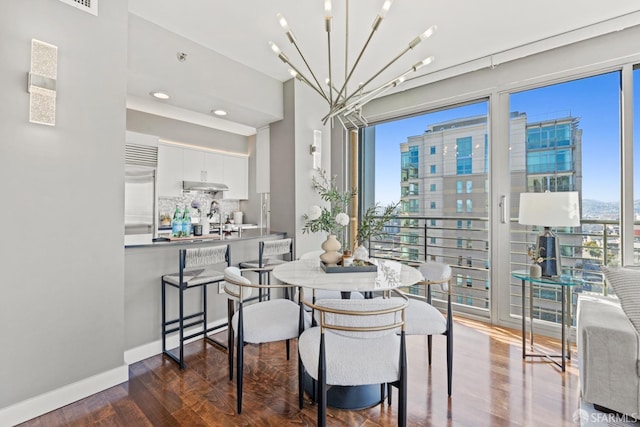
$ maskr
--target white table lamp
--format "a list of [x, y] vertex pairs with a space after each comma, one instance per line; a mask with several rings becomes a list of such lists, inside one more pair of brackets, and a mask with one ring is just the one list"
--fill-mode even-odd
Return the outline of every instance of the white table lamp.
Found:
[[542, 275], [549, 277], [558, 275], [560, 271], [560, 261], [559, 240], [549, 227], [573, 227], [580, 226], [579, 192], [545, 192], [543, 193], [520, 193], [519, 223], [525, 225], [532, 225], [543, 226], [544, 230], [537, 240], [536, 251], [536, 259], [541, 258]]

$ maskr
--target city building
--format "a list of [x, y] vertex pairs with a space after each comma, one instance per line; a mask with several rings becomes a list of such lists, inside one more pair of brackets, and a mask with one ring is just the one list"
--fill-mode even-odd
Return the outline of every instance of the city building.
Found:
[[[454, 266], [455, 303], [489, 309], [490, 266], [487, 221], [489, 213], [489, 142], [486, 116], [474, 116], [430, 125], [422, 135], [409, 136], [399, 147], [401, 152], [401, 180], [400, 184], [402, 227], [394, 240], [396, 254], [405, 260], [420, 261], [425, 251], [427, 259], [442, 261]], [[581, 191], [581, 131], [578, 118], [569, 116], [529, 122], [526, 113], [512, 112], [510, 120], [511, 218], [518, 218], [518, 196], [520, 192], [567, 191]], [[528, 264], [526, 242], [534, 242], [537, 230], [528, 230], [514, 222], [512, 264], [523, 266]], [[576, 252], [581, 248], [581, 236], [563, 238], [563, 268], [572, 268], [576, 262]], [[556, 291], [541, 298], [552, 300], [551, 304], [541, 301], [539, 317], [554, 321], [559, 313], [559, 304]], [[561, 230], [570, 234], [572, 230]]]

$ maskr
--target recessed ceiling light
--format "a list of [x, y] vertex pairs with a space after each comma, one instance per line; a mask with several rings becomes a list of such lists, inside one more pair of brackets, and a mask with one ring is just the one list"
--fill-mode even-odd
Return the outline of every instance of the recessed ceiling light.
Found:
[[224, 110], [218, 109], [217, 110], [213, 110], [213, 112], [215, 115], [222, 116], [226, 116], [227, 114], [228, 113]]
[[149, 93], [155, 98], [163, 100], [170, 99], [170, 95], [169, 95], [166, 93], [158, 91], [157, 91]]

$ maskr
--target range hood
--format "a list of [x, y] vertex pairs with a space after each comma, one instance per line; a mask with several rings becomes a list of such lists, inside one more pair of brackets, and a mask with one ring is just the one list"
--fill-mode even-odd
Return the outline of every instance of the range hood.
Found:
[[214, 183], [194, 181], [183, 181], [183, 191], [199, 191], [204, 192], [215, 193], [223, 191], [228, 191], [229, 189], [227, 185], [220, 183]]

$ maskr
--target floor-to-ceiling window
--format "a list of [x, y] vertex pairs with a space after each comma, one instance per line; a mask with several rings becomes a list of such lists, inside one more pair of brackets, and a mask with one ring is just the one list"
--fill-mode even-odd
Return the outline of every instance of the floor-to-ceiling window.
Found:
[[[504, 80], [506, 85], [491, 86], [481, 74], [476, 93], [484, 93], [490, 100], [445, 108], [444, 99], [456, 99], [457, 82], [444, 82], [433, 91], [444, 94], [442, 99], [429, 99], [424, 105], [438, 105], [438, 111], [426, 111], [421, 115], [378, 123], [361, 131], [361, 148], [371, 156], [363, 165], [372, 179], [362, 188], [364, 193], [376, 194], [367, 201], [400, 202], [398, 214], [388, 236], [373, 245], [373, 252], [412, 263], [426, 259], [448, 262], [454, 269], [455, 310], [494, 315], [493, 320], [518, 327], [521, 312], [520, 283], [511, 277], [511, 271], [529, 267], [527, 248], [533, 244], [541, 228], [517, 224], [519, 192], [578, 191], [580, 198], [581, 226], [553, 230], [559, 235], [562, 272], [579, 279], [573, 295], [573, 309], [579, 292], [607, 293], [600, 265], [640, 264], [640, 211], [632, 200], [640, 200], [640, 104], [640, 67], [621, 63], [603, 70], [594, 65], [584, 66], [576, 77], [566, 70], [553, 75], [553, 83], [541, 78]], [[560, 319], [560, 289], [540, 287], [534, 290], [534, 314], [544, 331], [555, 333]], [[634, 182], [633, 195], [621, 184]], [[633, 161], [624, 160], [633, 143]], [[629, 218], [633, 219], [635, 227], [629, 227]], [[395, 198], [384, 198], [395, 191]], [[406, 98], [415, 103], [416, 96]]]
[[368, 194], [367, 200], [374, 200], [382, 205], [398, 202], [397, 216], [382, 238], [372, 241], [370, 251], [377, 256], [391, 257], [415, 264], [429, 259], [447, 263], [453, 266], [454, 301], [457, 310], [466, 311], [483, 316], [489, 316], [489, 295], [488, 174], [488, 102], [485, 100], [371, 126], [361, 134], [361, 148], [369, 153], [363, 156], [373, 164], [365, 164], [364, 168], [375, 167], [375, 179], [365, 183], [364, 192]]
[[[510, 168], [512, 200], [517, 201], [520, 192], [554, 192], [577, 191], [580, 197], [581, 227], [555, 229], [561, 244], [560, 248], [562, 272], [582, 280], [573, 289], [574, 294], [585, 291], [603, 292], [603, 280], [600, 265], [620, 264], [620, 122], [620, 96], [621, 84], [620, 71], [594, 76], [510, 94]], [[518, 206], [514, 205], [512, 215], [511, 270], [525, 269], [530, 263], [527, 253], [542, 228], [517, 224]], [[556, 286], [536, 286], [534, 290], [534, 318], [557, 323], [561, 318], [560, 288]], [[513, 279], [511, 285], [510, 314], [521, 315], [520, 281]]]

